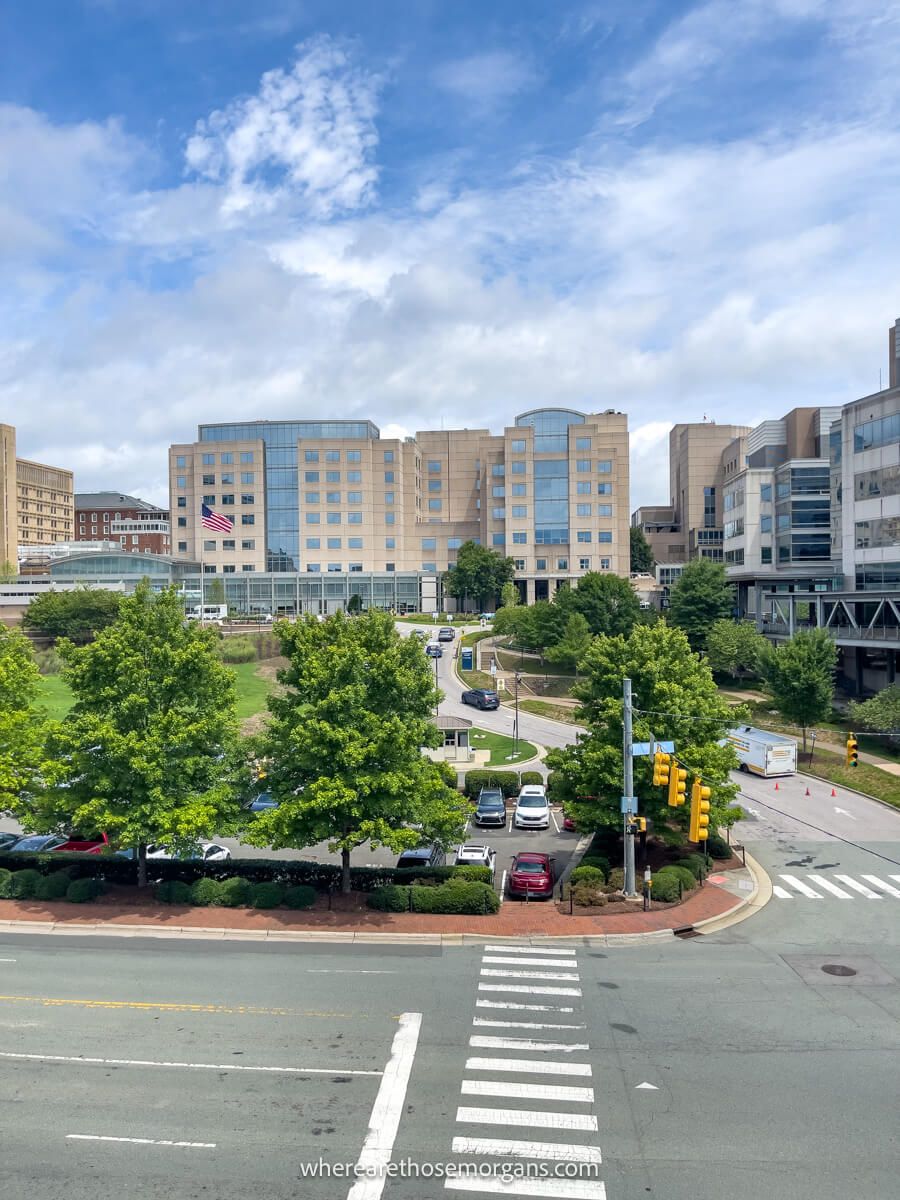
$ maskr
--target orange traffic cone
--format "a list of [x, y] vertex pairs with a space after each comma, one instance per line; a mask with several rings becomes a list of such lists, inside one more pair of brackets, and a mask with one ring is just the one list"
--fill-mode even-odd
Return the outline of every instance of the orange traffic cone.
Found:
[[779, 789], [779, 784], [777, 780], [775, 783], [775, 790], [778, 791]]
[[834, 799], [836, 796], [836, 792], [835, 788], [832, 788], [831, 793], [831, 795]]

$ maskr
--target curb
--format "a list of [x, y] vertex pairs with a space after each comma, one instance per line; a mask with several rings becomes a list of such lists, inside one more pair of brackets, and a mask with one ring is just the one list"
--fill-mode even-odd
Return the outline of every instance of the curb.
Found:
[[[873, 796], [869, 794], [846, 786], [842, 784], [837, 784], [826, 778], [807, 771], [802, 771], [798, 770], [797, 774], [803, 775], [808, 778], [814, 779], [831, 787], [841, 787], [841, 789], [850, 793], [869, 800], [895, 813], [900, 814], [900, 808], [889, 802]], [[889, 776], [892, 773], [886, 772]], [[900, 778], [895, 775], [894, 778]]]
[[746, 863], [754, 882], [754, 888], [748, 896], [740, 900], [729, 910], [722, 914], [693, 923], [691, 929], [701, 932], [705, 935], [719, 931], [750, 918], [762, 909], [771, 899], [773, 894], [771, 880], [759, 863], [745, 850]]

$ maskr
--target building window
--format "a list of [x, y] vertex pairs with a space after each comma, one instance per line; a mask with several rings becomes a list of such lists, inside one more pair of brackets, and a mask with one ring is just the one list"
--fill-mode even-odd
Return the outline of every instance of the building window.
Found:
[[597, 464], [598, 472], [602, 474], [608, 474], [612, 472], [612, 460], [599, 460]]
[[357, 483], [361, 482], [361, 472], [357, 470], [351, 470], [346, 473], [346, 478], [348, 483]]
[[598, 535], [598, 543], [612, 543], [613, 536], [611, 531], [600, 531]]
[[510, 444], [512, 453], [525, 453], [526, 449], [526, 441], [523, 439], [513, 439]]
[[306, 513], [306, 524], [320, 524], [320, 514], [317, 512], [313, 513], [309, 512], [310, 513]]
[[505, 485], [494, 485], [491, 489], [491, 495], [495, 498], [505, 498]]
[[341, 549], [341, 537], [329, 537], [327, 540], [327, 549]]
[[356, 549], [360, 550], [363, 549], [363, 539], [360, 537], [348, 537], [348, 549]]
[[209, 505], [213, 505], [217, 502], [214, 494], [204, 494], [202, 498], [202, 503]]
[[432, 493], [440, 493], [442, 490], [442, 480], [428, 480], [428, 491]]
[[582, 543], [591, 543], [591, 531], [581, 530], [577, 532], [577, 542]]
[[383, 461], [386, 463], [394, 463], [394, 450], [384, 450]]
[[613, 508], [611, 504], [602, 503], [597, 505], [597, 515], [600, 517], [611, 517], [613, 514]]
[[245, 485], [249, 484], [250, 485], [254, 484], [255, 480], [255, 472], [241, 472], [241, 483]]
[[178, 496], [176, 502], [176, 506], [179, 508], [186, 508], [187, 504], [186, 497], [182, 496]]
[[308, 573], [320, 573], [321, 568], [319, 563], [308, 563], [306, 569]]
[[[394, 491], [384, 493], [384, 502], [386, 506], [392, 506], [394, 503]], [[348, 493], [348, 502], [353, 502], [352, 498], [355, 494], [358, 498], [357, 502], [361, 502], [361, 497], [359, 493]]]
[[492, 520], [505, 520], [506, 514], [505, 508], [501, 507], [496, 507], [492, 509]]
[[461, 547], [462, 539], [458, 537], [452, 537], [447, 539], [447, 550], [457, 550]]
[[557, 559], [557, 570], [564, 571], [568, 571], [568, 559], [561, 557]]
[[209, 564], [204, 564], [203, 569], [203, 573], [212, 575], [216, 574], [216, 569], [215, 565]]
[[328, 470], [325, 474], [325, 479], [326, 483], [340, 483], [341, 476], [339, 471]]
[[230, 494], [221, 494], [221, 504], [224, 506], [233, 506], [235, 503], [235, 499], [234, 494], [228, 493]]
[[501, 532], [494, 532], [492, 535], [492, 546], [501, 546], [501, 547], [505, 545], [505, 535]]
[[436, 538], [432, 537], [421, 538], [421, 551], [436, 551], [437, 545]]
[[536, 571], [546, 571], [547, 567], [547, 562], [546, 558], [536, 558]]
[[202, 482], [201, 480], [203, 486], [215, 486], [215, 475], [207, 473], [202, 475]]
[[320, 503], [320, 493], [316, 491], [305, 493], [305, 502], [309, 505], [316, 505]]
[[328, 512], [326, 515], [326, 523], [333, 525], [341, 524], [341, 512]]
[[597, 484], [597, 493], [600, 495], [613, 495], [613, 484], [602, 482]]
[[576, 465], [576, 470], [581, 473], [590, 472], [591, 468], [591, 464], [590, 460], [577, 460]]
[[576, 483], [576, 493], [581, 495], [590, 494], [591, 492], [591, 483], [588, 481], [580, 481]]
[[505, 477], [505, 465], [502, 463], [493, 463], [491, 469], [491, 475], [494, 477]]
[[177, 543], [179, 552], [187, 552], [187, 541], [180, 541]]
[[395, 549], [396, 540], [395, 537], [385, 537], [385, 549]]
[[356, 562], [351, 562], [349, 565], [349, 573], [362, 573], [362, 563]]
[[247, 526], [255, 525], [255, 515], [251, 514], [243, 513], [241, 516], [241, 521], [242, 525]]
[[177, 526], [180, 528], [186, 527], [187, 523], [186, 517], [179, 516], [177, 519]]
[[347, 515], [348, 524], [363, 524], [363, 516], [362, 512], [349, 512]]
[[350, 504], [362, 503], [362, 493], [359, 491], [349, 491], [347, 494], [347, 502]]
[[215, 551], [216, 547], [216, 543], [214, 539], [204, 539], [203, 544], [203, 548], [204, 552], [211, 551]]
[[317, 550], [320, 549], [320, 539], [317, 537], [307, 537], [305, 543], [307, 549], [313, 549]]
[[526, 496], [527, 492], [526, 484], [522, 483], [513, 483], [511, 486], [511, 495], [514, 497], [522, 497]]
[[386, 525], [395, 525], [395, 514], [392, 512], [386, 512], [384, 519]]
[[512, 505], [512, 518], [527, 518], [527, 506], [521, 505]]
[[395, 475], [394, 471], [384, 471], [384, 482], [387, 484], [394, 484]]
[[708, 486], [703, 488], [704, 498], [704, 528], [714, 528], [716, 524], [716, 491], [715, 487]]
[[582, 557], [578, 559], [579, 563], [579, 570], [586, 571], [590, 569], [590, 557]]
[[221, 464], [226, 465], [232, 465], [234, 460], [233, 453], [231, 452], [223, 452], [220, 456], [220, 460]]
[[255, 572], [255, 565], [251, 564], [244, 564], [241, 569], [243, 573]]
[[229, 550], [234, 551], [236, 547], [236, 543], [235, 539], [223, 539], [222, 544], [223, 550]]
[[526, 474], [526, 464], [524, 460], [514, 460], [511, 465], [512, 474]]
[[306, 471], [304, 474], [304, 479], [305, 483], [312, 483], [319, 484], [319, 471]]
[[[768, 533], [772, 531], [772, 515], [760, 516], [760, 531]], [[726, 527], [725, 537], [728, 537], [727, 526]]]
[[600, 558], [600, 564], [601, 570], [609, 570], [611, 562], [610, 558]]
[[[182, 489], [186, 487], [186, 476], [176, 476], [176, 487], [180, 488]], [[82, 522], [84, 518], [82, 513], [81, 518]]]
[[325, 450], [325, 461], [331, 463], [340, 463], [340, 451], [336, 450]]
[[186, 456], [180, 455], [176, 456], [176, 460], [175, 460], [177, 468], [186, 468]]
[[430, 499], [428, 502], [428, 510], [432, 512], [440, 512], [442, 509], [442, 500]]
[[255, 539], [242, 539], [241, 544], [242, 550], [255, 550]]
[[341, 570], [341, 564], [332, 562], [327, 564], [327, 571], [330, 573], [339, 573]]
[[255, 498], [254, 494], [241, 494], [241, 504], [246, 505], [255, 504]]
[[527, 532], [513, 532], [512, 539], [513, 544], [520, 545], [527, 544]]
[[589, 517], [591, 514], [591, 504], [580, 503], [576, 505], [576, 515], [580, 517]]
[[337, 491], [331, 491], [326, 493], [326, 504], [340, 504], [341, 500], [341, 494]]
[[211, 453], [202, 453], [202, 465], [207, 466], [215, 466], [215, 455]]
[[589, 437], [580, 436], [576, 438], [576, 450], [580, 451], [585, 450], [591, 450], [591, 438]]
[[223, 573], [235, 573], [236, 569], [234, 564], [227, 564], [222, 567]]
[[304, 456], [305, 462], [311, 463], [315, 463], [319, 462], [319, 452], [315, 450], [306, 450]]
[[517, 571], [525, 571], [525, 559], [518, 558], [513, 560], [514, 570]]
[[226, 473], [222, 473], [220, 482], [222, 486], [233, 486], [234, 482], [234, 475], [231, 471]]
[[392, 562], [386, 562], [385, 567], [385, 571], [391, 573], [389, 572], [394, 572], [395, 568], [395, 564]]
[[432, 562], [422, 562], [421, 567], [422, 571], [432, 573], [436, 573], [436, 563]]
[[361, 463], [361, 451], [355, 450], [346, 451], [346, 462], [356, 464]]
[[254, 461], [254, 451], [240, 451], [240, 464], [252, 464]]

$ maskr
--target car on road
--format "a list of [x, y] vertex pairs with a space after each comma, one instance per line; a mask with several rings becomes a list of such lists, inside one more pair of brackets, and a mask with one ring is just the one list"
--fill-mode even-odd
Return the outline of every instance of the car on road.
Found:
[[429, 641], [425, 647], [425, 655], [432, 658], [441, 658], [443, 655], [443, 649], [439, 642]]
[[549, 803], [545, 788], [541, 785], [526, 785], [521, 788], [516, 803], [513, 820], [514, 827], [539, 829], [549, 827], [550, 819]]
[[554, 882], [553, 873], [553, 860], [548, 854], [537, 852], [522, 852], [514, 856], [507, 878], [507, 894], [512, 898], [521, 897], [552, 898]]
[[68, 840], [64, 835], [54, 834], [47, 834], [43, 835], [30, 835], [21, 837], [8, 848], [7, 853], [43, 852], [52, 851], [63, 845]]
[[465, 844], [458, 847], [455, 862], [455, 866], [474, 866], [485, 867], [489, 869], [492, 883], [495, 875], [496, 852], [493, 848], [478, 844]]
[[216, 843], [200, 841], [193, 849], [187, 849], [174, 853], [171, 847], [159, 844], [150, 845], [147, 849], [147, 860], [164, 860], [216, 862], [231, 860], [231, 852], [228, 848]]
[[503, 827], [506, 823], [507, 815], [505, 799], [501, 790], [493, 788], [482, 788], [478, 797], [473, 818], [475, 825], [480, 826], [486, 826], [491, 825]]
[[408, 869], [436, 867], [445, 865], [446, 857], [443, 847], [436, 842], [430, 845], [407, 850], [402, 853], [396, 865], [397, 869]]
[[270, 792], [266, 791], [260, 793], [254, 798], [250, 802], [247, 806], [248, 811], [255, 812], [264, 812], [273, 810], [279, 806], [279, 802], [272, 796]]
[[498, 692], [483, 688], [476, 688], [464, 691], [461, 697], [462, 703], [473, 706], [482, 710], [490, 710], [499, 708], [500, 702]]
[[437, 640], [440, 642], [453, 642], [455, 638], [455, 631], [449, 627], [444, 627], [439, 629], [437, 636]]

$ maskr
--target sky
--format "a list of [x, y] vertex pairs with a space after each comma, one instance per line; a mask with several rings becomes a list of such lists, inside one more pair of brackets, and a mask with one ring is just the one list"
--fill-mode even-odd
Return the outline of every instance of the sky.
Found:
[[500, 429], [539, 405], [628, 412], [632, 447], [632, 505], [667, 502], [667, 432], [676, 419], [754, 424], [798, 405], [843, 404], [887, 383], [887, 329], [900, 314], [900, 4], [895, 0], [559, 0], [192, 0], [29, 0], [0, 10], [0, 420], [17, 426], [19, 455], [74, 469], [76, 490], [119, 490], [167, 504], [167, 446], [196, 438], [197, 423], [235, 418], [368, 417], [388, 435], [443, 426]]

